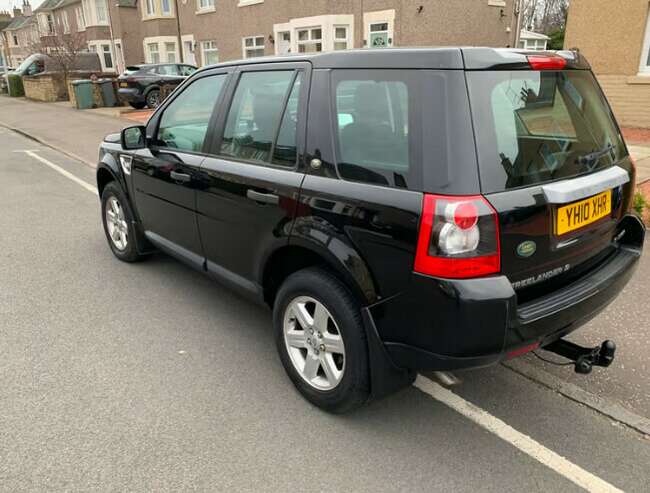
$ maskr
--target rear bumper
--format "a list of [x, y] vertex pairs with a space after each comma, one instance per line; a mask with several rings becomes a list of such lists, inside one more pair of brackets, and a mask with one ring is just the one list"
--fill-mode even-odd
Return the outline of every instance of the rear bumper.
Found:
[[138, 89], [134, 88], [118, 88], [118, 98], [121, 102], [128, 103], [142, 103], [146, 101], [143, 95]]
[[585, 276], [558, 290], [519, 306], [516, 295], [509, 280], [504, 276], [466, 280], [445, 280], [414, 274], [409, 290], [368, 307], [368, 314], [388, 357], [397, 367], [415, 370], [448, 370], [488, 366], [508, 358], [510, 353], [534, 343], [544, 346], [577, 329], [599, 313], [615, 299], [634, 273], [643, 248], [645, 229], [636, 216], [627, 216], [621, 223], [626, 232], [613, 253]]

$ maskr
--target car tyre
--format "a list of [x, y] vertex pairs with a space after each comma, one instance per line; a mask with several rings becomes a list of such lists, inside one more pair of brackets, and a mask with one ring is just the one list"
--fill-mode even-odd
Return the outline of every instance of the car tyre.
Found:
[[138, 234], [135, 228], [133, 219], [134, 217], [129, 202], [121, 188], [115, 181], [108, 183], [102, 191], [101, 202], [102, 222], [108, 243], [114, 255], [120, 260], [127, 262], [135, 262], [140, 260], [146, 256], [138, 253], [136, 242], [136, 235]]
[[146, 96], [146, 104], [148, 108], [153, 109], [157, 108], [160, 104], [160, 97], [161, 95], [160, 90], [156, 89], [152, 89], [154, 90], [149, 91]]
[[309, 401], [323, 410], [334, 413], [350, 412], [368, 402], [370, 384], [367, 341], [361, 317], [360, 305], [346, 286], [329, 272], [319, 268], [307, 268], [290, 275], [280, 287], [274, 302], [273, 317], [277, 349], [284, 368], [298, 391]]
[[130, 106], [137, 110], [144, 109], [146, 105], [146, 103], [144, 102], [129, 102]]

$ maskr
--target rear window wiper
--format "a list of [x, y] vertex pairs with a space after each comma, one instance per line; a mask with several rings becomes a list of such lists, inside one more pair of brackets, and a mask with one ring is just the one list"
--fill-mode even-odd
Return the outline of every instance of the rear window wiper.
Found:
[[602, 157], [609, 154], [613, 161], [614, 158], [614, 147], [610, 142], [608, 145], [601, 149], [585, 155], [578, 157], [576, 161], [579, 164], [584, 165], [588, 165], [594, 163]]

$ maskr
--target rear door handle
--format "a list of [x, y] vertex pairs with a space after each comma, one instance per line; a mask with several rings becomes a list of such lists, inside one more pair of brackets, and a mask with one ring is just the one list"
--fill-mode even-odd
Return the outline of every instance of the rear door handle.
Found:
[[266, 193], [261, 193], [254, 190], [248, 189], [247, 192], [247, 198], [256, 202], [265, 204], [278, 205], [279, 203], [279, 196], [274, 194]]
[[173, 180], [179, 182], [189, 182], [191, 179], [191, 175], [174, 171], [173, 172], [172, 170], [170, 175]]

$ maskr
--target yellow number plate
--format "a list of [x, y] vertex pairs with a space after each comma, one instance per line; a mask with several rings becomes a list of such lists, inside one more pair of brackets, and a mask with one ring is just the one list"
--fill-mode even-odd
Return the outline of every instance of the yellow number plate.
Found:
[[128, 87], [128, 83], [122, 82], [121, 84], [120, 82], [120, 87]]
[[556, 226], [555, 231], [557, 235], [562, 235], [583, 227], [594, 222], [611, 213], [611, 190], [604, 192], [586, 199], [558, 208], [556, 216]]

